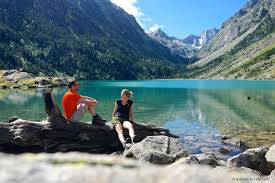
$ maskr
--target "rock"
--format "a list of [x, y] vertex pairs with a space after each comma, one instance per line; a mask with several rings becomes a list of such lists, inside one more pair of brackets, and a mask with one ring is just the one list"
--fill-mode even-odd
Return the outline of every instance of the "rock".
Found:
[[267, 161], [273, 163], [275, 166], [275, 144], [271, 146], [267, 152], [265, 157]]
[[52, 82], [46, 79], [42, 79], [38, 81], [38, 85], [51, 85], [52, 83]]
[[156, 164], [169, 164], [182, 157], [186, 157], [187, 153], [184, 149], [184, 148], [178, 139], [170, 137], [162, 136], [150, 136], [141, 141], [141, 142], [134, 145], [128, 150], [124, 152], [124, 156], [127, 157], [141, 160]]
[[141, 162], [128, 159], [118, 156], [114, 156], [92, 155], [84, 153], [67, 153], [45, 154], [33, 154], [13, 155], [1, 154], [0, 152], [0, 167], [5, 167], [0, 169], [0, 183], [14, 183], [18, 182], [23, 183], [53, 183], [57, 182], [68, 183], [78, 182], [85, 183], [95, 182], [100, 183], [129, 183], [148, 183], [157, 182], [173, 183], [178, 182], [199, 183], [203, 182], [212, 183], [222, 182], [223, 183], [232, 183], [233, 176], [225, 169], [215, 169], [207, 167], [190, 166], [170, 167], [171, 168], [157, 166], [150, 164], [145, 164]]
[[66, 78], [56, 78], [58, 79], [54, 79], [53, 82], [54, 83], [59, 86], [67, 86], [68, 81], [67, 80]]
[[229, 136], [225, 135], [221, 137], [222, 143], [229, 145], [232, 145], [238, 147], [242, 150], [243, 150], [243, 151], [248, 149], [248, 147], [247, 143], [238, 138], [233, 138]]
[[239, 178], [240, 175], [250, 175], [250, 177], [257, 177], [262, 176], [264, 175], [259, 172], [255, 170], [245, 167], [230, 167], [229, 166], [228, 171], [235, 174], [236, 176], [237, 174]]
[[7, 89], [9, 87], [5, 85], [1, 85], [0, 88], [3, 89]]
[[270, 175], [269, 174], [268, 181], [266, 182], [270, 183], [274, 183], [275, 181], [275, 170], [273, 170]]
[[219, 148], [219, 152], [222, 154], [227, 154], [233, 151], [231, 150], [233, 149], [227, 149], [229, 148], [221, 147], [223, 148]]
[[15, 70], [4, 70], [2, 74], [2, 76], [7, 76], [12, 74], [19, 71]]
[[261, 181], [262, 183], [265, 177], [259, 172], [255, 170], [250, 169], [246, 167], [233, 167], [229, 168], [220, 166], [218, 167], [216, 167], [215, 170], [218, 171], [221, 169], [225, 169], [232, 177], [232, 183], [240, 182], [241, 183], [259, 183]]
[[230, 138], [228, 135], [224, 135], [219, 139], [224, 140], [226, 140]]
[[20, 85], [12, 85], [8, 88], [12, 89], [16, 89], [20, 88]]
[[33, 79], [34, 77], [33, 75], [26, 72], [22, 72], [15, 70], [10, 70], [8, 71], [4, 71], [2, 75], [5, 80], [10, 81], [18, 81], [30, 79]]
[[14, 122], [15, 121], [19, 119], [20, 119], [20, 118], [16, 116], [13, 116], [8, 119], [8, 123]]
[[270, 165], [266, 160], [265, 156], [267, 151], [268, 151], [268, 147], [262, 147], [258, 148], [250, 149], [246, 151], [227, 160], [227, 167], [242, 167], [242, 166], [256, 170], [260, 172], [265, 175], [269, 175], [271, 172], [272, 171], [272, 167]]
[[187, 164], [200, 164], [200, 163], [196, 156], [192, 156], [188, 157], [185, 157], [181, 158], [169, 166], [170, 167], [175, 167]]
[[215, 166], [219, 166], [221, 165], [216, 157], [213, 153], [205, 153], [203, 154], [197, 154], [196, 156], [199, 161], [200, 164], [207, 165]]

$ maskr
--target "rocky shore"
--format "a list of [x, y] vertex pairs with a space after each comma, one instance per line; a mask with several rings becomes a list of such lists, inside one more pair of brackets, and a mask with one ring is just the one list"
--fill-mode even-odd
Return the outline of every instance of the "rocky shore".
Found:
[[[184, 147], [179, 144], [176, 139], [170, 137], [160, 136], [148, 137], [139, 143], [135, 144], [121, 155], [99, 155], [76, 152], [46, 154], [48, 153], [12, 155], [0, 153], [0, 183], [33, 183], [38, 182], [42, 183], [57, 182], [77, 182], [86, 183], [90, 182], [105, 183], [117, 183], [126, 182], [137, 183], [141, 182], [146, 183], [158, 183], [162, 182], [171, 183], [177, 182], [198, 183], [215, 183], [219, 182], [228, 183], [234, 183], [238, 182], [245, 183], [254, 183], [258, 182], [271, 183], [275, 182], [275, 163], [274, 159], [275, 155], [275, 143], [271, 148], [263, 147], [248, 150], [228, 160], [226, 164], [219, 162], [212, 154], [201, 154], [193, 156], [188, 156], [184, 150]], [[167, 143], [169, 140], [172, 144]]]
[[69, 80], [74, 78], [64, 77], [36, 77], [29, 73], [16, 70], [0, 70], [0, 87], [1, 89], [5, 89], [10, 88], [10, 89], [17, 88], [23, 89], [32, 88], [40, 88], [53, 87], [66, 86]]

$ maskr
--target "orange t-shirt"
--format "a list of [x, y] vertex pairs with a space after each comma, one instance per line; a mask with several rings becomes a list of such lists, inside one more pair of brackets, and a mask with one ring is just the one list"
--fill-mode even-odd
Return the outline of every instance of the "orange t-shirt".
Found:
[[80, 98], [81, 100], [81, 96], [77, 93], [70, 90], [68, 90], [63, 97], [62, 101], [62, 105], [65, 116], [68, 119], [70, 119], [73, 114], [77, 109], [77, 105]]

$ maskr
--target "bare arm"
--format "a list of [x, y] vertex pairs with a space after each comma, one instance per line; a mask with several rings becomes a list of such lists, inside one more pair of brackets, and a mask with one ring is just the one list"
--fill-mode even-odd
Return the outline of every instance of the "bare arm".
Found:
[[116, 101], [115, 103], [114, 110], [113, 109], [112, 117], [114, 117], [117, 111], [117, 107], [118, 108]]
[[92, 100], [97, 101], [96, 99], [86, 96], [80, 96], [83, 98], [88, 100]]
[[88, 99], [84, 97], [80, 97], [82, 98], [77, 102], [82, 103], [84, 103], [88, 105], [96, 105], [98, 102], [94, 99], [95, 100]]
[[130, 111], [129, 115], [130, 121], [134, 122], [134, 112], [133, 105], [131, 105]]

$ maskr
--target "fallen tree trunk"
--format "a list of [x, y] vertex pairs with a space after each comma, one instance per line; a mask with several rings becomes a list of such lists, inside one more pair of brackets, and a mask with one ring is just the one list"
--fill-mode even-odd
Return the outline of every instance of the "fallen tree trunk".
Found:
[[[74, 123], [67, 121], [63, 116], [55, 101], [51, 92], [49, 91], [44, 93], [45, 111], [48, 115], [47, 121], [31, 121], [13, 118], [9, 123], [0, 123], [0, 151], [11, 153], [34, 152], [61, 152], [76, 151], [94, 153], [110, 153], [121, 150], [122, 148], [115, 131], [110, 123], [108, 123], [104, 126], [97, 126], [87, 123], [80, 122]], [[135, 140], [138, 142], [149, 136], [159, 135], [163, 135], [177, 138], [178, 137], [170, 133], [168, 129], [157, 127], [153, 125], [135, 124], [134, 126], [137, 136]], [[124, 136], [127, 138], [128, 131]]]

